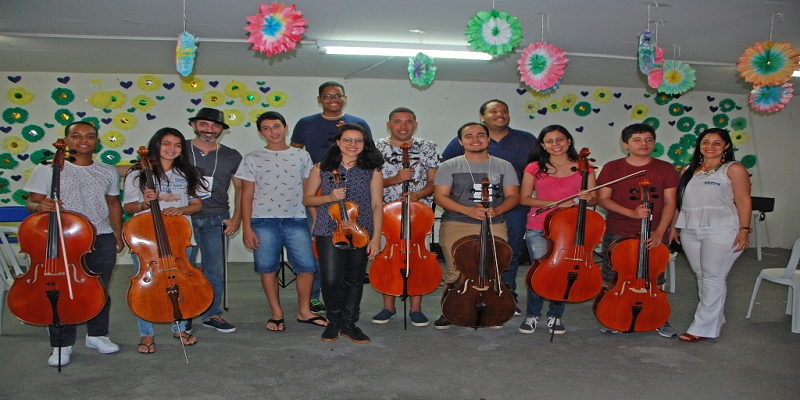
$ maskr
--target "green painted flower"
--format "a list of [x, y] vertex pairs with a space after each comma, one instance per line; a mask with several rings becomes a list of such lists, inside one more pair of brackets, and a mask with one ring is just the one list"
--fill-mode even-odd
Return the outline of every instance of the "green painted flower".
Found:
[[4, 153], [0, 154], [0, 169], [11, 169], [15, 168], [18, 164], [18, 161], [14, 158], [12, 154], [8, 153]]
[[655, 117], [648, 117], [641, 123], [651, 126], [654, 130], [658, 129], [660, 125], [660, 121]]
[[67, 105], [73, 101], [75, 97], [73, 92], [67, 88], [55, 88], [51, 93], [51, 97], [55, 102], [57, 104], [61, 106]]
[[677, 129], [681, 132], [690, 132], [694, 126], [695, 125], [695, 121], [692, 117], [686, 116], [684, 116], [677, 121], [676, 125]]
[[7, 179], [0, 177], [0, 194], [6, 194], [11, 192], [10, 187], [9, 188], [10, 183]]
[[749, 154], [743, 157], [742, 157], [740, 162], [748, 169], [753, 168], [757, 163], [757, 158], [754, 154]]
[[586, 116], [590, 114], [592, 110], [592, 107], [590, 103], [583, 101], [580, 102], [576, 104], [575, 103], [574, 110], [575, 114], [582, 117]]
[[654, 147], [654, 148], [652, 152], [652, 157], [658, 158], [664, 155], [665, 149], [663, 144], [659, 142], [657, 142]]
[[24, 189], [17, 189], [12, 195], [12, 199], [16, 204], [21, 205], [25, 205], [27, 201], [29, 193], [28, 192], [23, 190]]
[[695, 146], [697, 138], [697, 136], [693, 134], [685, 134], [680, 138], [679, 143], [682, 148], [687, 149], [691, 149]]
[[38, 165], [45, 161], [53, 160], [54, 152], [48, 149], [40, 149], [31, 153], [29, 160], [35, 165]]
[[115, 151], [111, 150], [107, 150], [109, 151], [106, 151], [100, 155], [100, 159], [103, 163], [114, 166], [118, 164], [121, 159], [121, 157], [119, 153]]
[[708, 125], [704, 123], [700, 123], [700, 124], [695, 125], [694, 130], [695, 134], [699, 135], [706, 130], [709, 129]]
[[24, 123], [28, 118], [29, 114], [25, 109], [17, 107], [11, 107], [3, 111], [2, 117], [5, 122], [9, 124], [20, 123]]
[[747, 128], [747, 121], [745, 117], [738, 117], [731, 120], [730, 125], [733, 130], [739, 131], [743, 130]]
[[722, 100], [719, 104], [719, 110], [725, 113], [732, 111], [735, 107], [736, 106], [736, 102], [730, 98], [727, 98]]
[[63, 108], [58, 110], [54, 113], [54, 117], [56, 121], [60, 124], [64, 126], [68, 125], [74, 121], [74, 115], [67, 109]]
[[30, 142], [36, 142], [40, 140], [45, 136], [45, 132], [42, 128], [37, 125], [28, 125], [22, 128], [21, 135], [24, 139]]
[[728, 126], [729, 118], [726, 114], [720, 113], [722, 114], [718, 114], [714, 115], [713, 120], [713, 125], [718, 128], [724, 128]]
[[8, 101], [18, 105], [26, 105], [30, 103], [35, 98], [35, 94], [26, 89], [22, 87], [12, 87], [7, 90], [6, 96]]
[[657, 93], [657, 94], [654, 98], [655, 103], [659, 105], [665, 105], [669, 103], [673, 98], [673, 96], [665, 93]]
[[674, 143], [669, 147], [668, 154], [667, 152], [668, 157], [674, 161], [679, 161], [685, 152], [683, 148], [680, 143]]
[[675, 102], [677, 103], [672, 103], [669, 108], [669, 111], [670, 115], [675, 116], [679, 116], [684, 114], [684, 108], [683, 104], [679, 103]]

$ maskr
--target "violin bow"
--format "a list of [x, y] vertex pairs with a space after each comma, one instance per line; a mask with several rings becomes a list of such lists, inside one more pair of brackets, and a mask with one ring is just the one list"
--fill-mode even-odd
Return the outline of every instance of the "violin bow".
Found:
[[[576, 194], [565, 198], [551, 203], [547, 205], [540, 208], [536, 209], [532, 216], [536, 216], [552, 209], [563, 203], [578, 197], [581, 194]], [[586, 190], [586, 193], [590, 193], [592, 192], [619, 182], [625, 180], [647, 173], [647, 170], [643, 170], [636, 172], [612, 181], [601, 185], [596, 186], [593, 188]]]

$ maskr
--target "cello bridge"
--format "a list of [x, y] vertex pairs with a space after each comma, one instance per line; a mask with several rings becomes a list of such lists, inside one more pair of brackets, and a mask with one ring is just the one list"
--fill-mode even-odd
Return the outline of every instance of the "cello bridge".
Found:
[[489, 290], [489, 287], [483, 286], [472, 286], [473, 289], [480, 292], [487, 291]]

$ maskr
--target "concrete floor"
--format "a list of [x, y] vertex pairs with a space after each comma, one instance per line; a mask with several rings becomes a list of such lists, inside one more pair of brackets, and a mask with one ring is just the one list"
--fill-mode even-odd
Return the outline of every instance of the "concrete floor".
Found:
[[[106, 356], [84, 346], [85, 327], [81, 327], [71, 362], [60, 373], [45, 363], [50, 353], [45, 328], [21, 324], [6, 310], [0, 340], [0, 399], [82, 398], [87, 399], [176, 399], [267, 398], [290, 399], [320, 398], [339, 399], [529, 399], [533, 398], [592, 399], [797, 399], [800, 395], [800, 334], [790, 333], [790, 316], [785, 315], [786, 287], [764, 282], [751, 321], [744, 318], [755, 278], [761, 268], [784, 267], [790, 251], [782, 249], [764, 249], [763, 261], [757, 261], [755, 250], [748, 248], [730, 273], [726, 315], [728, 320], [719, 339], [690, 344], [664, 338], [653, 332], [628, 335], [600, 333], [589, 302], [568, 305], [564, 319], [568, 334], [551, 339], [545, 327], [528, 336], [517, 332], [523, 316], [516, 316], [501, 329], [471, 329], [455, 327], [445, 331], [409, 326], [404, 332], [401, 313], [385, 325], [373, 325], [369, 319], [382, 308], [381, 294], [365, 287], [360, 326], [373, 340], [362, 346], [343, 338], [328, 344], [318, 339], [323, 329], [295, 322], [296, 305], [294, 283], [281, 291], [287, 321], [285, 333], [269, 332], [263, 327], [270, 314], [258, 277], [247, 262], [230, 265], [230, 310], [224, 316], [239, 329], [233, 334], [222, 334], [194, 322], [198, 345], [186, 348], [188, 365], [179, 342], [172, 339], [167, 325], [156, 326], [157, 353], [145, 356], [136, 352], [138, 337], [135, 320], [124, 301], [132, 266], [118, 266], [111, 286], [112, 300], [111, 338], [122, 347], [120, 352]], [[672, 309], [671, 323], [681, 333], [689, 326], [697, 301], [695, 277], [682, 255], [677, 262], [677, 292], [668, 296]], [[424, 299], [422, 307], [432, 322], [437, 316], [441, 288]], [[522, 272], [518, 284], [524, 288]]]

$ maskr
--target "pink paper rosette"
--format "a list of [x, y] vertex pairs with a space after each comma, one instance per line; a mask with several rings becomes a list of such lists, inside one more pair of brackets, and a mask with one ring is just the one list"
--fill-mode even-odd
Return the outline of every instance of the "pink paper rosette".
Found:
[[565, 52], [560, 48], [554, 45], [543, 42], [536, 42], [528, 45], [523, 51], [518, 63], [518, 69], [521, 75], [521, 80], [536, 91], [545, 91], [558, 84], [564, 73], [564, 69], [568, 60], [565, 56]]
[[297, 41], [301, 40], [301, 34], [307, 31], [304, 26], [308, 21], [302, 18], [302, 12], [296, 9], [294, 4], [287, 7], [281, 3], [274, 2], [269, 6], [263, 3], [260, 4], [259, 13], [246, 17], [249, 24], [243, 28], [251, 33], [247, 41], [252, 44], [252, 48], [261, 52], [266, 52], [268, 57], [283, 52], [295, 49]]
[[784, 107], [793, 96], [793, 87], [792, 83], [783, 83], [785, 84], [772, 86], [766, 85], [755, 86], [749, 97], [749, 102], [752, 109], [758, 112], [767, 113], [772, 113], [778, 111]]

